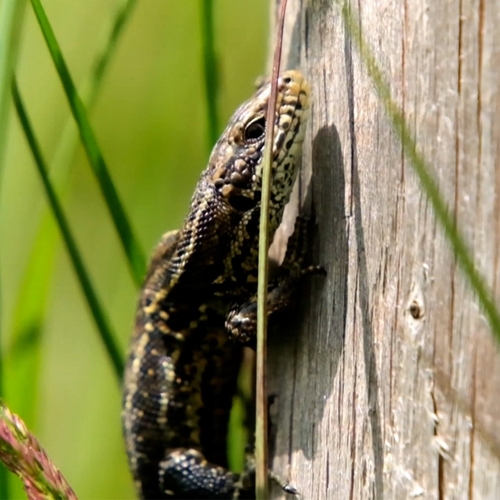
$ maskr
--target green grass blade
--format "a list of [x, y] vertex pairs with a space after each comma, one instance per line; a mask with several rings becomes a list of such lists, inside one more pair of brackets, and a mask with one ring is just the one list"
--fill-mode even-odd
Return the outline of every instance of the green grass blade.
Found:
[[214, 38], [213, 5], [213, 0], [200, 0], [201, 22], [201, 39], [203, 47], [203, 62], [204, 76], [205, 92], [207, 108], [207, 132], [208, 150], [210, 151], [218, 139], [219, 128], [217, 108], [218, 96], [218, 84], [217, 61], [215, 49]]
[[[13, 388], [9, 393], [10, 404], [15, 407], [29, 425], [35, 425], [35, 409], [37, 405], [37, 385], [40, 361], [40, 344], [46, 301], [53, 270], [58, 242], [58, 232], [50, 213], [46, 208], [41, 217], [41, 222], [35, 237], [28, 263], [17, 299], [14, 315], [12, 339], [6, 354], [9, 370], [9, 381], [8, 388]], [[106, 71], [113, 56], [119, 39], [137, 1], [138, 0], [124, 0], [117, 7], [111, 28], [107, 34], [88, 80], [82, 87], [82, 98], [89, 111], [93, 106]], [[78, 133], [72, 118], [69, 118], [63, 128], [50, 170], [52, 184], [60, 194], [65, 183], [67, 175], [78, 141]]]
[[144, 277], [146, 266], [146, 260], [143, 252], [133, 232], [120, 199], [111, 178], [107, 167], [88, 119], [85, 107], [76, 90], [59, 46], [44, 10], [39, 0], [30, 0], [55, 66], [59, 75], [73, 115], [78, 126], [82, 142], [92, 169], [98, 180], [104, 198], [116, 228], [126, 255], [136, 285], [140, 286]]
[[33, 247], [32, 252], [33, 257], [28, 264], [16, 307], [12, 329], [11, 340], [5, 353], [6, 365], [9, 375], [6, 387], [6, 397], [11, 405], [19, 414], [23, 415], [23, 419], [33, 427], [36, 423], [36, 410], [38, 403], [38, 392], [39, 372], [41, 357], [41, 345], [45, 308], [49, 295], [49, 286], [55, 259], [55, 251], [57, 239], [57, 233], [53, 220], [46, 216], [43, 221]]
[[120, 381], [123, 373], [123, 357], [115, 341], [116, 335], [113, 331], [108, 319], [95, 291], [76, 244], [57, 196], [48, 176], [47, 168], [20, 95], [17, 85], [14, 79], [12, 89], [14, 103], [19, 119], [32, 153], [51, 207], [69, 254], [73, 266], [78, 278], [94, 320], [118, 378]]
[[[1, 192], [1, 178], [2, 174], [9, 117], [10, 95], [10, 85], [17, 55], [22, 24], [24, 16], [25, 0], [9, 1], [4, 0], [0, 5], [0, 194]], [[3, 464], [0, 464], [0, 498], [10, 498], [8, 474]], [[3, 378], [4, 370], [4, 358], [2, 350], [1, 320], [0, 323], [0, 399], [4, 393], [4, 382]], [[2, 306], [0, 294], [0, 318], [2, 317], [1, 313]]]
[[97, 92], [110, 60], [115, 52], [116, 46], [126, 24], [129, 19], [131, 14], [137, 3], [137, 0], [122, 0], [122, 4], [117, 9], [111, 31], [103, 51], [95, 66], [91, 83], [92, 87], [89, 92], [89, 102], [93, 104]]
[[[96, 60], [92, 68], [91, 73], [87, 81], [82, 85], [81, 96], [84, 106], [88, 112], [93, 108], [104, 77], [110, 61], [115, 53], [116, 46], [123, 32], [123, 30], [138, 0], [122, 0], [121, 4], [117, 7], [112, 26], [110, 31], [107, 35], [101, 51]], [[66, 175], [76, 148], [78, 137], [78, 131], [75, 127], [74, 120], [70, 118], [64, 126], [63, 131], [59, 140], [51, 167], [51, 178], [55, 180], [54, 176], [58, 176], [57, 182], [63, 185], [63, 179], [59, 179], [63, 171]]]
[[420, 153], [418, 153], [416, 142], [408, 128], [402, 113], [392, 98], [389, 85], [385, 82], [380, 69], [368, 45], [363, 38], [360, 28], [347, 4], [342, 2], [342, 14], [346, 27], [357, 46], [364, 64], [381, 100], [414, 170], [420, 181], [422, 187], [433, 207], [437, 220], [441, 225], [452, 248], [455, 256], [488, 318], [493, 334], [500, 344], [500, 313], [495, 305], [495, 301], [483, 278], [477, 270], [469, 250], [440, 192], [436, 181], [431, 173], [431, 168]]

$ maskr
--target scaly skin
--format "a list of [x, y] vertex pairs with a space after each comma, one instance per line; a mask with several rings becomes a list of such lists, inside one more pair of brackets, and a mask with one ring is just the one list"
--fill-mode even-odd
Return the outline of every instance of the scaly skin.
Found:
[[[125, 374], [123, 405], [123, 426], [130, 466], [138, 493], [143, 498], [253, 498], [253, 486], [227, 469], [226, 440], [228, 421], [244, 344], [254, 344], [254, 326], [262, 163], [266, 111], [270, 90], [268, 83], [237, 110], [212, 152], [209, 162], [196, 187], [187, 216], [181, 229], [165, 235], [155, 251], [139, 301], [136, 323]], [[309, 86], [298, 71], [288, 71], [279, 80], [275, 122], [269, 231], [271, 240], [279, 223], [296, 179], [309, 103]], [[294, 248], [287, 256], [269, 293], [270, 315], [286, 306], [303, 259]]]

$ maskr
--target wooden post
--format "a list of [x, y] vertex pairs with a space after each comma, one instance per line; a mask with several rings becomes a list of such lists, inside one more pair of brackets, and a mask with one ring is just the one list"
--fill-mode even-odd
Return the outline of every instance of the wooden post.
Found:
[[[333, 0], [289, 0], [288, 34], [285, 38], [285, 67], [299, 67], [311, 82], [314, 100], [303, 160], [302, 196], [315, 213], [316, 227], [312, 244], [312, 262], [325, 266], [327, 278], [313, 277], [303, 287], [299, 311], [285, 333], [271, 340], [269, 355], [269, 391], [276, 396], [270, 410], [272, 465], [274, 472], [290, 480], [305, 499], [500, 499], [500, 356], [488, 324], [453, 255], [448, 242], [390, 124], [380, 100], [342, 20], [339, 4]], [[500, 9], [496, 0], [381, 0], [351, 3], [354, 13], [398, 104], [424, 155], [488, 285], [500, 299]], [[282, 498], [278, 487], [273, 498]]]

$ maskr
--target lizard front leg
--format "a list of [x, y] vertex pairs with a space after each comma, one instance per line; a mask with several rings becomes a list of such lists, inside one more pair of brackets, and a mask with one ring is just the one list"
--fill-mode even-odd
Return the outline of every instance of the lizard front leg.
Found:
[[[308, 248], [311, 222], [307, 218], [299, 216], [296, 221], [294, 231], [288, 241], [286, 254], [282, 264], [278, 267], [275, 277], [269, 282], [267, 300], [267, 311], [270, 327], [279, 322], [280, 316], [288, 310], [293, 303], [299, 284], [303, 277], [310, 274], [325, 274], [324, 268], [317, 266], [306, 266], [305, 261]], [[255, 350], [256, 344], [257, 312], [257, 294], [253, 294], [250, 299], [242, 304], [235, 304], [228, 314], [225, 325], [231, 338]]]

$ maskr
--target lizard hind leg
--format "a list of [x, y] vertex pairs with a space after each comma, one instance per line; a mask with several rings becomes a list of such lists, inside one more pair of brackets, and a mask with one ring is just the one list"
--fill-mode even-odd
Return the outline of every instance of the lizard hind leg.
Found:
[[232, 472], [222, 467], [208, 462], [200, 452], [194, 449], [181, 448], [168, 452], [165, 458], [159, 465], [159, 474], [160, 488], [167, 498], [186, 499], [230, 499], [234, 498], [243, 499], [249, 499], [254, 498], [254, 484], [246, 484], [240, 475]]

